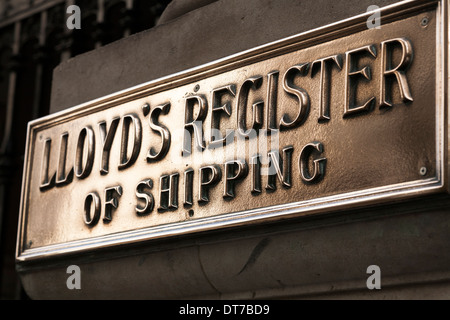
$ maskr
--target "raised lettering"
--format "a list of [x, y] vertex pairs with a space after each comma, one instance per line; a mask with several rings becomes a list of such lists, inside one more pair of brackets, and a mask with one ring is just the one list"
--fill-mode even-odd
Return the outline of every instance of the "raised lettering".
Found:
[[235, 184], [240, 180], [246, 177], [248, 173], [248, 166], [245, 160], [233, 160], [225, 163], [224, 167], [224, 174], [225, 178], [224, 185], [224, 191], [223, 198], [229, 200], [233, 199], [235, 196]]
[[[221, 138], [220, 130], [220, 119], [222, 114], [226, 114], [229, 118], [231, 115], [231, 102], [229, 101], [222, 105], [221, 98], [226, 95], [230, 95], [234, 97], [236, 94], [236, 86], [233, 84], [218, 88], [212, 90], [212, 98], [211, 131], [209, 148], [221, 147], [225, 145], [227, 140], [230, 139], [233, 134], [232, 132], [228, 133], [224, 138]], [[219, 138], [213, 134], [216, 133], [220, 136]]]
[[105, 200], [104, 211], [105, 209], [103, 221], [107, 223], [108, 223], [113, 220], [112, 219], [112, 213], [113, 209], [117, 209], [118, 205], [118, 198], [122, 196], [123, 191], [121, 186], [116, 186], [105, 189]]
[[68, 174], [66, 176], [66, 169], [67, 147], [69, 134], [66, 132], [61, 135], [60, 149], [56, 181], [56, 185], [59, 186], [65, 185], [71, 182], [73, 178], [73, 167], [70, 169]]
[[357, 60], [359, 57], [367, 52], [376, 59], [377, 55], [375, 45], [370, 45], [360, 48], [348, 51], [345, 53], [346, 59], [345, 93], [344, 113], [344, 117], [346, 117], [360, 113], [370, 111], [376, 97], [372, 97], [361, 106], [355, 106], [357, 86], [356, 81], [361, 77], [367, 80], [371, 81], [371, 70], [369, 66], [365, 66], [361, 69], [357, 69]]
[[[96, 225], [100, 217], [101, 211], [101, 203], [99, 195], [95, 192], [90, 192], [87, 196], [85, 200], [84, 207], [84, 220], [85, 224], [91, 227]], [[92, 207], [93, 204], [93, 209]]]
[[324, 175], [325, 170], [326, 158], [322, 158], [314, 159], [313, 162], [314, 167], [313, 174], [310, 174], [309, 170], [309, 166], [308, 164], [310, 156], [315, 152], [320, 154], [323, 153], [323, 145], [319, 142], [314, 142], [308, 144], [302, 149], [299, 160], [299, 167], [301, 175], [302, 180], [306, 183], [311, 183], [319, 181]]
[[[141, 146], [142, 138], [142, 127], [141, 122], [139, 118], [136, 114], [129, 114], [123, 117], [122, 139], [121, 142], [120, 159], [119, 170], [123, 170], [129, 167], [135, 163], [139, 154]], [[130, 127], [132, 123], [133, 129], [133, 139], [131, 155], [128, 158], [128, 149], [130, 133]]]
[[[92, 129], [90, 126], [83, 128], [80, 132], [78, 140], [75, 161], [75, 173], [78, 179], [83, 179], [88, 177], [92, 169], [94, 161], [95, 153], [95, 137]], [[87, 139], [87, 153], [86, 160], [83, 166], [83, 162], [85, 147], [85, 143]]]
[[257, 154], [257, 155], [253, 156], [250, 161], [251, 169], [251, 192], [253, 195], [257, 195], [261, 193], [262, 192], [261, 181], [261, 160], [260, 162], [261, 155]]
[[[194, 139], [199, 150], [203, 151], [206, 147], [203, 135], [202, 125], [207, 115], [207, 102], [203, 95], [197, 96], [191, 96], [185, 99], [185, 128], [182, 152], [182, 155], [185, 156], [192, 154], [192, 143], [191, 134], [194, 133]], [[196, 119], [194, 119], [194, 107], [197, 103], [199, 107], [199, 110]]]
[[53, 178], [49, 178], [50, 153], [51, 151], [51, 141], [53, 141], [49, 138], [44, 141], [44, 147], [42, 163], [41, 170], [41, 182], [40, 187], [41, 191], [51, 188], [54, 185], [56, 173], [51, 177]]
[[302, 76], [306, 76], [308, 72], [309, 67], [309, 63], [302, 64], [296, 65], [288, 69], [285, 74], [283, 80], [283, 87], [286, 93], [290, 96], [296, 97], [299, 103], [298, 111], [296, 117], [291, 122], [289, 114], [284, 114], [281, 119], [279, 124], [280, 130], [287, 129], [291, 129], [300, 126], [306, 119], [308, 115], [310, 106], [310, 101], [308, 93], [304, 89], [296, 87], [294, 84], [294, 79], [297, 74]]
[[262, 124], [262, 117], [263, 107], [264, 103], [260, 101], [253, 104], [252, 107], [252, 113], [253, 117], [252, 122], [252, 126], [250, 130], [247, 130], [246, 125], [246, 118], [248, 97], [250, 89], [257, 90], [261, 86], [262, 82], [262, 77], [258, 76], [256, 77], [252, 77], [244, 81], [244, 82], [241, 86], [237, 95], [236, 109], [237, 111], [237, 122], [238, 126], [237, 130], [240, 136], [248, 138], [252, 135], [252, 131], [257, 133]]
[[160, 205], [157, 212], [164, 212], [168, 210], [174, 210], [178, 208], [178, 189], [179, 173], [169, 175], [164, 175], [160, 177]]
[[153, 183], [152, 179], [148, 179], [140, 182], [139, 183], [136, 188], [136, 197], [139, 199], [143, 200], [145, 204], [142, 206], [136, 205], [135, 209], [138, 215], [144, 215], [149, 213], [153, 211], [154, 205], [154, 198], [152, 194], [144, 191], [146, 190], [144, 189], [152, 189], [153, 187]]
[[194, 170], [190, 168], [184, 172], [184, 187], [185, 185], [184, 192], [184, 208], [188, 208], [192, 207], [193, 203], [193, 180]]
[[320, 82], [319, 93], [319, 121], [325, 121], [330, 120], [330, 102], [331, 80], [331, 70], [333, 65], [336, 65], [341, 71], [342, 67], [342, 55], [334, 55], [328, 57], [316, 60], [312, 63], [311, 70], [311, 77], [314, 77], [315, 73], [320, 70], [320, 77], [319, 84]]
[[276, 116], [276, 111], [278, 91], [278, 87], [279, 71], [273, 71], [268, 73], [267, 78], [267, 92], [266, 115], [266, 135], [270, 135], [272, 131], [277, 129]]
[[282, 159], [277, 151], [273, 151], [268, 153], [269, 161], [269, 169], [268, 182], [266, 188], [268, 191], [272, 191], [276, 190], [276, 176], [285, 188], [289, 188], [292, 186], [291, 181], [291, 168], [293, 148], [294, 147], [290, 146], [282, 149], [283, 155]]
[[[404, 38], [397, 38], [381, 42], [382, 73], [381, 80], [381, 87], [380, 108], [392, 107], [392, 94], [391, 90], [392, 84], [392, 78], [395, 78], [399, 87], [401, 98], [404, 103], [412, 102], [413, 98], [409, 87], [405, 72], [411, 63], [413, 58], [413, 49], [410, 41]], [[402, 56], [399, 64], [393, 69], [392, 64], [393, 46], [394, 42], [400, 44], [402, 51]]]
[[219, 166], [215, 165], [208, 166], [202, 167], [199, 169], [199, 198], [198, 202], [202, 204], [209, 202], [209, 189], [214, 186], [220, 181], [221, 177], [221, 170]]
[[102, 143], [103, 141], [103, 147], [101, 164], [100, 173], [105, 176], [109, 171], [109, 164], [110, 152], [114, 138], [120, 119], [121, 118], [114, 118], [111, 123], [109, 131], [107, 130], [107, 126], [105, 121], [99, 122], [99, 127]]
[[158, 122], [158, 118], [161, 113], [166, 115], [170, 110], [170, 103], [167, 103], [156, 107], [150, 112], [150, 116], [149, 120], [151, 129], [155, 132], [159, 133], [161, 137], [161, 147], [159, 151], [160, 152], [156, 152], [152, 146], [149, 151], [147, 157], [148, 162], [160, 160], [164, 158], [169, 150], [171, 142], [171, 136], [169, 130], [163, 125]]

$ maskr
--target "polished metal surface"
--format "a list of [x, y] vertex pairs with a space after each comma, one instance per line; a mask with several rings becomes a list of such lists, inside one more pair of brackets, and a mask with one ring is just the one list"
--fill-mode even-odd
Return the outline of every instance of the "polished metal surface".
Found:
[[32, 122], [29, 126], [17, 252], [19, 262], [158, 238], [346, 209], [445, 191], [446, 167], [445, 75], [444, 64], [442, 4], [436, 1], [407, 1], [382, 9], [383, 24], [380, 29], [367, 29], [364, 15], [282, 40], [102, 98]]

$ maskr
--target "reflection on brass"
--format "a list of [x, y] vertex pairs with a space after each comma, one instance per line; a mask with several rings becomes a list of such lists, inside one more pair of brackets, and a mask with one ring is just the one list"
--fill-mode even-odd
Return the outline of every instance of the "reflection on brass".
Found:
[[[295, 217], [395, 200], [416, 195], [443, 191], [445, 162], [443, 81], [444, 77], [442, 37], [445, 26], [441, 1], [409, 1], [382, 9], [383, 23], [381, 29], [366, 29], [364, 15], [276, 42], [102, 98], [32, 122], [29, 126], [17, 258], [22, 261], [175, 235]], [[421, 24], [423, 16], [429, 17], [426, 29]]]

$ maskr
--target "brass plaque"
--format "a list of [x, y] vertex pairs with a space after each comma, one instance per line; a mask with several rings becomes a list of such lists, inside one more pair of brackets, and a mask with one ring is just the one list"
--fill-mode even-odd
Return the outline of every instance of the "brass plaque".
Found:
[[382, 28], [366, 28], [367, 14], [282, 40], [102, 98], [32, 122], [29, 127], [24, 176], [17, 259], [23, 261], [170, 236], [314, 214], [390, 201], [443, 190], [444, 160], [443, 36], [442, 3], [435, 1], [410, 1], [381, 9]]

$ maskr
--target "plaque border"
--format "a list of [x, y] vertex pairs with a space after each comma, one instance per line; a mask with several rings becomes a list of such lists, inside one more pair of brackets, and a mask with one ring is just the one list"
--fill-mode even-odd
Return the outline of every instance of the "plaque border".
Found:
[[23, 263], [117, 246], [135, 244], [145, 241], [220, 229], [273, 221], [325, 212], [357, 208], [358, 206], [376, 204], [443, 192], [448, 193], [447, 138], [447, 102], [448, 87], [446, 76], [449, 72], [447, 63], [448, 55], [446, 44], [450, 43], [447, 30], [449, 10], [445, 0], [406, 0], [379, 9], [384, 23], [389, 23], [427, 9], [436, 9], [436, 169], [436, 173], [434, 177], [318, 198], [198, 219], [116, 233], [102, 236], [26, 249], [23, 244], [28, 211], [29, 176], [31, 171], [35, 140], [37, 131], [53, 126], [130, 101], [181, 85], [228, 71], [249, 63], [253, 63], [297, 49], [305, 48], [368, 29], [365, 22], [373, 12], [368, 12], [257, 47], [193, 68], [138, 85], [73, 107], [35, 120], [28, 123], [16, 249], [16, 263]]

